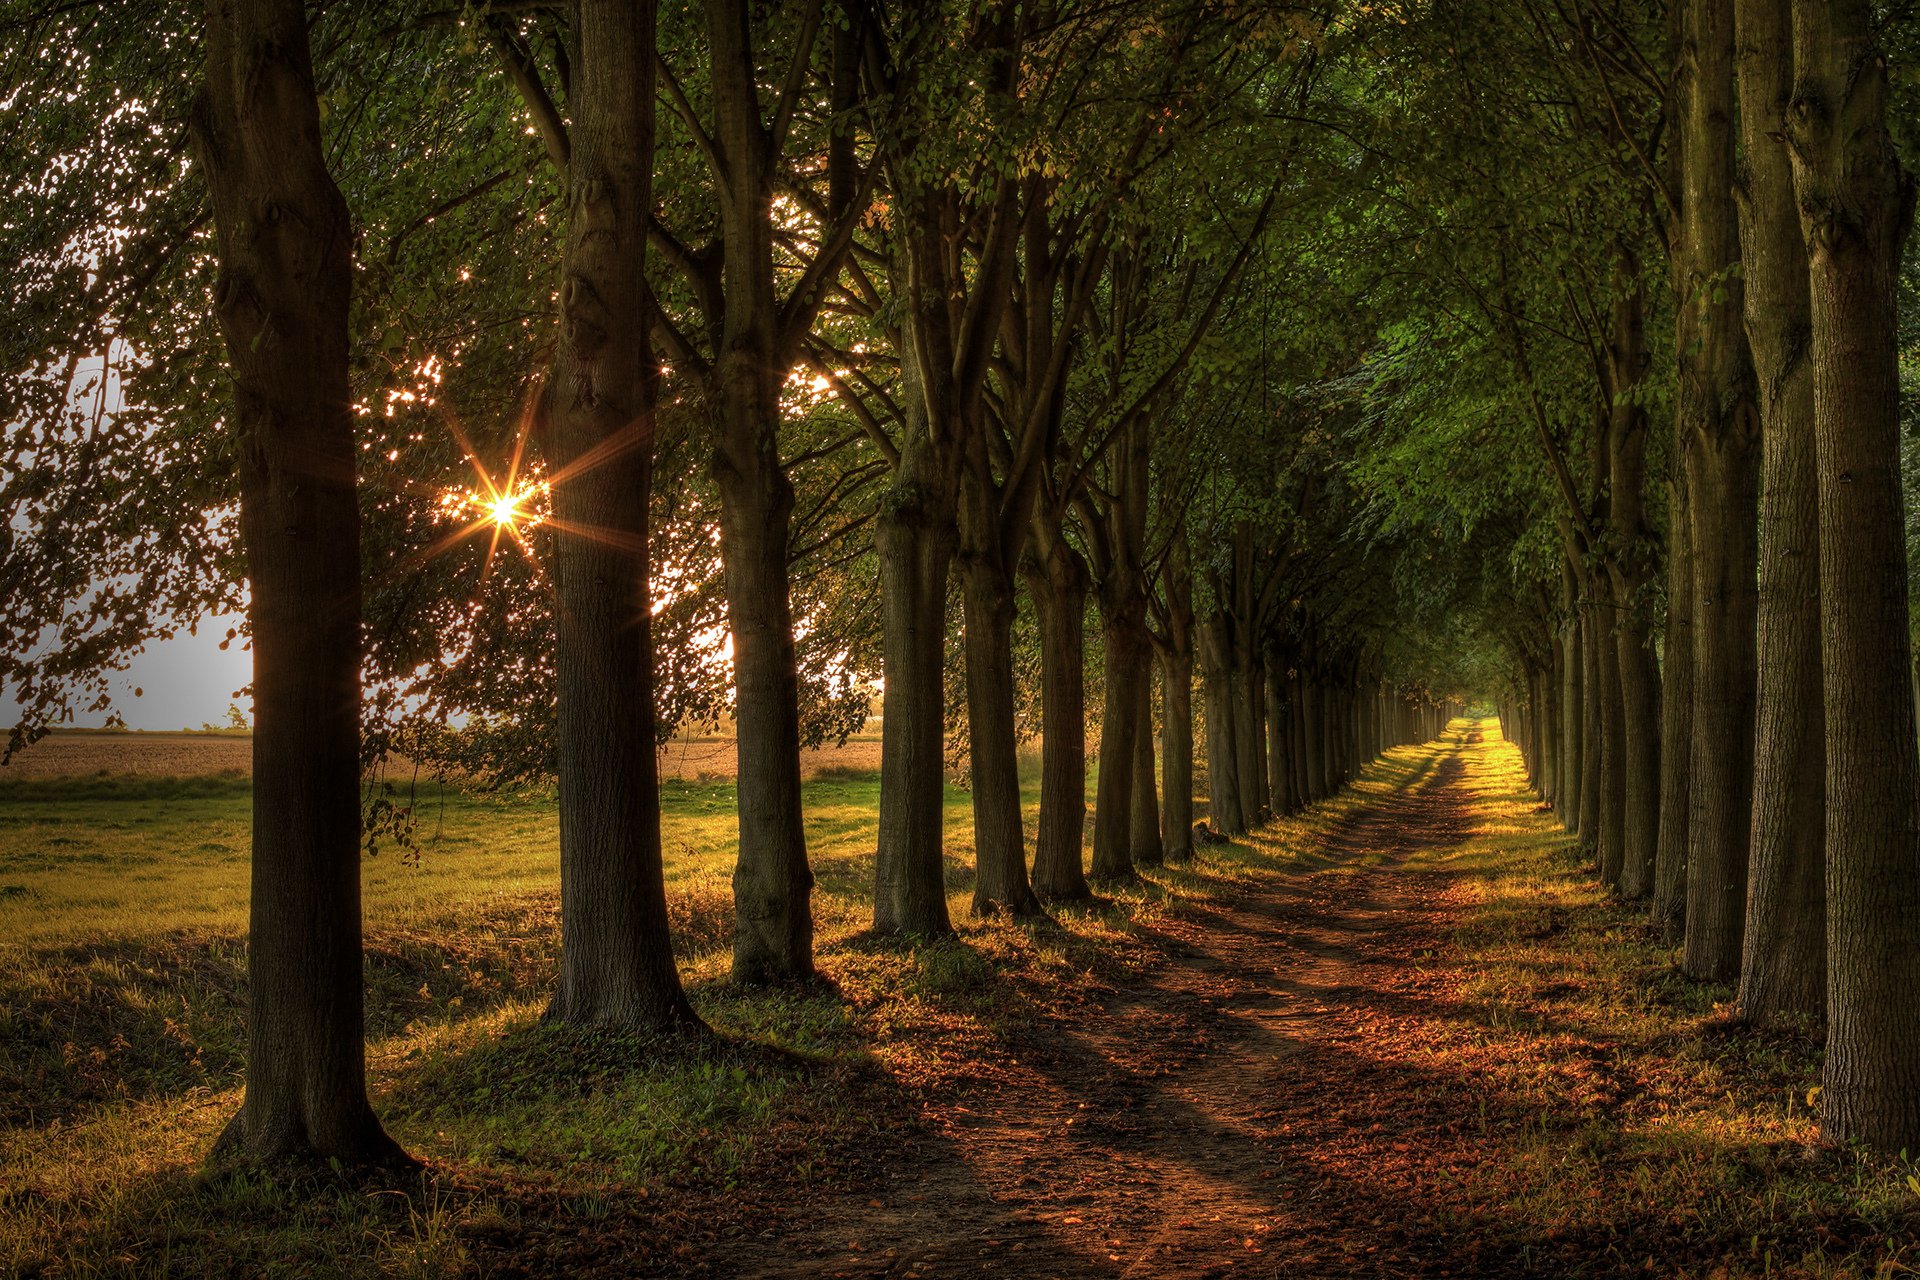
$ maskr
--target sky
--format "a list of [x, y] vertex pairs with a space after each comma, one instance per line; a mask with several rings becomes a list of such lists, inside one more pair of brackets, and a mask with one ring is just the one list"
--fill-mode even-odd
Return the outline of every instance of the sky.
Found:
[[[251, 698], [233, 696], [252, 679], [252, 655], [237, 642], [222, 652], [218, 643], [237, 619], [222, 617], [203, 621], [197, 635], [180, 634], [173, 639], [149, 643], [144, 652], [134, 657], [128, 670], [113, 677], [117, 708], [128, 727], [137, 730], [197, 729], [208, 723], [224, 727], [229, 704], [236, 704], [251, 720]], [[17, 704], [10, 698], [0, 697], [0, 715], [9, 726], [17, 717]], [[105, 723], [104, 713], [78, 716], [75, 727], [97, 727]], [[142, 689], [142, 697], [133, 697], [134, 688]]]

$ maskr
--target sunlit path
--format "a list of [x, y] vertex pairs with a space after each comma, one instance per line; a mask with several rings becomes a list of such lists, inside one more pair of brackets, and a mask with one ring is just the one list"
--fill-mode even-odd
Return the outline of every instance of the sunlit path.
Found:
[[1321, 830], [1310, 849], [1286, 849], [1255, 837], [1269, 864], [1239, 895], [1195, 907], [1163, 922], [1179, 957], [1138, 988], [1114, 992], [1095, 1016], [1022, 1045], [1019, 1080], [932, 1110], [934, 1136], [903, 1153], [889, 1187], [809, 1214], [822, 1225], [797, 1236], [762, 1240], [715, 1266], [722, 1272], [750, 1275], [996, 1274], [1121, 1276], [1467, 1274], [1496, 1261], [1459, 1232], [1448, 1197], [1423, 1193], [1457, 1164], [1478, 1158], [1484, 1102], [1469, 1085], [1412, 1062], [1401, 1036], [1457, 1015], [1425, 960], [1444, 945], [1457, 900], [1452, 860], [1486, 828], [1537, 825], [1517, 791], [1517, 753], [1485, 725], [1462, 721], [1435, 745], [1397, 750], [1359, 781], [1360, 802]]

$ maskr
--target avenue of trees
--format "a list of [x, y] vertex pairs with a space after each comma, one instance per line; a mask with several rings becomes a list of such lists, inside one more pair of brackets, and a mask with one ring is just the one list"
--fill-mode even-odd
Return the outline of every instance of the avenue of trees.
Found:
[[[882, 749], [871, 928], [916, 944], [951, 934], [942, 790], [959, 769], [974, 816], [973, 913], [1033, 919], [1333, 794], [1380, 750], [1436, 736], [1468, 697], [1493, 696], [1539, 790], [1620, 897], [1643, 904], [1692, 977], [1735, 987], [1738, 1018], [1824, 1035], [1823, 1132], [1890, 1152], [1920, 1146], [1920, 798], [1900, 423], [1914, 197], [1897, 60], [1920, 51], [1905, 17], [1849, 0], [1447, 0], [1412, 6], [1217, 0], [767, 0], [3, 1], [4, 473], [4, 681], [22, 711], [14, 748], [71, 714], [111, 711], [115, 673], [150, 638], [240, 611], [254, 663], [254, 828], [247, 1095], [221, 1146], [234, 1159], [402, 1160], [366, 1100], [358, 879], [363, 851], [410, 817], [370, 776], [397, 757], [494, 786], [558, 779], [562, 960], [549, 1017], [697, 1038], [668, 937], [655, 746], [679, 727], [731, 720], [740, 761], [733, 981], [809, 982], [816, 968], [799, 752], [858, 728], [880, 681]], [[1018, 758], [1039, 743], [1038, 827], [1024, 821]]]

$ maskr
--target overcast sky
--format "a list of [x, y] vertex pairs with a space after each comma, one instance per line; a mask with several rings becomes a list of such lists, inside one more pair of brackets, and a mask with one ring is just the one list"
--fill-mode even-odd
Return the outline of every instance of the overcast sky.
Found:
[[[182, 634], [171, 640], [151, 642], [144, 653], [134, 658], [128, 671], [115, 677], [116, 706], [129, 728], [151, 730], [196, 729], [207, 723], [223, 726], [229, 704], [236, 703], [251, 720], [251, 699], [234, 695], [252, 680], [251, 652], [243, 651], [237, 642], [224, 652], [217, 646], [234, 619], [218, 618], [205, 621], [196, 636]], [[0, 710], [9, 726], [17, 716], [17, 706], [11, 698], [0, 699]], [[81, 727], [97, 727], [105, 722], [104, 714], [83, 715], [74, 723]], [[133, 697], [135, 687], [142, 689], [142, 697]]]

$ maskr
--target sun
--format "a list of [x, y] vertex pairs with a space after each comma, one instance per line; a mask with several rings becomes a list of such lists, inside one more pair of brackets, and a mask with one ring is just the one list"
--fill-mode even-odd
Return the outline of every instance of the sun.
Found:
[[474, 505], [478, 506], [498, 529], [514, 532], [519, 530], [523, 522], [531, 523], [536, 517], [524, 504], [534, 495], [528, 489], [517, 492], [503, 492], [484, 498], [474, 500]]

